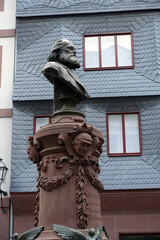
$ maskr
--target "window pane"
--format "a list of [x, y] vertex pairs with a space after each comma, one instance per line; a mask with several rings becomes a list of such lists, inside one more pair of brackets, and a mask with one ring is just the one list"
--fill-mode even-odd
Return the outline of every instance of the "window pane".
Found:
[[95, 68], [99, 67], [99, 50], [98, 37], [85, 37], [85, 68]]
[[39, 127], [49, 124], [49, 117], [39, 117], [37, 118], [36, 119], [36, 131], [39, 129], [41, 128]]
[[109, 153], [123, 153], [123, 145], [122, 128], [122, 116], [117, 114], [118, 115], [110, 115], [108, 116], [109, 136]]
[[115, 67], [115, 45], [114, 36], [105, 36], [101, 37], [101, 46], [102, 62], [102, 67]]
[[138, 114], [125, 114], [125, 131], [126, 147], [126, 152], [129, 153], [135, 153], [140, 152], [139, 135], [138, 117]]
[[131, 43], [131, 36], [130, 34], [128, 35], [118, 35], [117, 38], [117, 43], [118, 59], [118, 66], [132, 66], [132, 60]]

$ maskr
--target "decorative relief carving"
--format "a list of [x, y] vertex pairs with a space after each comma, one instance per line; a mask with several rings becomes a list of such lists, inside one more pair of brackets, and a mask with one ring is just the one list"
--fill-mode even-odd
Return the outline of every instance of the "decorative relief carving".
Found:
[[88, 158], [87, 152], [88, 154], [90, 147], [92, 144], [92, 137], [87, 133], [80, 133], [78, 134], [77, 134], [74, 138], [72, 142], [72, 147], [77, 155], [81, 158], [85, 157]]
[[38, 185], [36, 193], [36, 197], [34, 205], [34, 210], [35, 208], [34, 215], [34, 226], [38, 226], [39, 216], [39, 196], [40, 188]]
[[100, 180], [97, 178], [93, 171], [90, 170], [88, 166], [86, 166], [85, 171], [85, 173], [88, 179], [92, 185], [93, 186], [99, 191], [103, 191], [104, 189], [104, 187]]
[[48, 162], [49, 164], [50, 160], [48, 156], [42, 163], [42, 160], [39, 164], [40, 169], [44, 172], [47, 172], [48, 166]]
[[85, 172], [85, 177], [87, 177], [89, 181], [99, 192], [103, 190], [104, 189], [103, 185], [100, 180], [96, 177], [96, 174], [92, 173], [94, 172], [90, 170], [88, 166], [78, 165], [79, 164], [75, 165], [70, 165], [70, 167], [62, 174], [60, 174], [54, 177], [48, 178], [50, 177], [45, 177], [40, 175], [38, 181], [39, 182], [39, 186], [43, 188], [44, 190], [48, 191], [52, 191], [59, 186], [61, 186], [69, 181], [72, 176], [76, 174], [77, 174], [79, 166], [83, 167], [83, 171]]
[[37, 169], [39, 172], [37, 179], [37, 187], [36, 196], [34, 204], [34, 210], [35, 208], [34, 215], [34, 226], [38, 226], [39, 216], [39, 199], [40, 191], [39, 180], [40, 172], [40, 168], [37, 163]]
[[74, 128], [77, 131], [71, 131], [68, 133], [60, 133], [58, 137], [58, 144], [63, 145], [64, 145], [67, 152], [70, 157], [69, 160], [70, 163], [79, 164], [83, 163], [81, 162], [86, 162], [86, 165], [90, 164], [93, 165], [95, 170], [96, 170], [99, 174], [100, 170], [98, 162], [98, 158], [100, 155], [102, 151], [102, 141], [100, 141], [99, 137], [95, 136], [93, 133], [93, 128], [92, 126], [88, 126], [86, 125], [88, 124], [84, 123], [81, 125], [75, 125]]
[[[37, 164], [39, 175], [37, 183], [37, 193], [35, 205], [35, 223], [38, 224], [39, 198], [39, 189], [41, 188], [46, 191], [50, 192], [57, 188], [62, 186], [65, 184], [74, 176], [76, 177], [76, 191], [77, 213], [77, 224], [79, 228], [86, 228], [88, 223], [88, 204], [87, 200], [88, 198], [86, 190], [87, 184], [86, 178], [92, 186], [100, 192], [104, 189], [103, 185], [97, 177], [100, 172], [100, 168], [98, 162], [98, 158], [102, 151], [103, 136], [99, 135], [98, 131], [91, 126], [83, 122], [75, 124], [69, 132], [61, 132], [57, 137], [57, 142], [53, 147], [42, 149], [39, 155], [40, 146], [39, 141], [35, 140], [36, 144], [33, 143], [33, 138], [31, 135], [28, 140], [29, 144], [28, 149], [28, 153], [30, 160]], [[62, 169], [67, 162], [69, 165], [68, 169], [62, 173], [52, 177], [42, 176], [41, 173], [43, 172], [47, 174], [47, 170], [52, 163], [56, 169]], [[40, 155], [43, 156], [43, 160], [40, 162]], [[62, 148], [61, 153], [59, 148]], [[63, 155], [63, 157], [58, 157], [61, 156]]]
[[49, 178], [50, 177], [45, 177], [40, 175], [38, 179], [38, 186], [42, 188], [46, 191], [52, 191], [58, 187], [62, 186], [68, 182], [72, 177], [72, 176], [76, 175], [76, 192], [77, 212], [77, 216], [78, 220], [77, 224], [79, 228], [86, 228], [88, 223], [88, 215], [87, 211], [88, 207], [87, 197], [86, 188], [87, 184], [86, 183], [86, 176], [93, 187], [94, 186], [98, 191], [102, 191], [104, 189], [103, 185], [93, 172], [88, 166], [84, 164], [85, 162], [81, 163], [83, 164], [70, 164], [70, 167], [62, 174]]
[[40, 168], [43, 172], [47, 172], [48, 166], [49, 163], [53, 163], [56, 169], [59, 169], [63, 167], [65, 162], [69, 161], [68, 160], [68, 157], [66, 156], [59, 158], [55, 156], [50, 156], [45, 158], [44, 157], [43, 162], [42, 160], [39, 164]]
[[67, 162], [68, 161], [68, 157], [67, 156], [63, 156], [65, 157], [57, 158], [54, 160], [51, 161], [55, 163], [54, 164], [57, 170], [58, 169], [59, 169], [63, 167], [66, 161]]
[[80, 228], [82, 229], [87, 227], [88, 219], [88, 211], [87, 213], [88, 206], [87, 199], [87, 195], [85, 190], [87, 185], [86, 182], [85, 177], [85, 173], [84, 169], [82, 165], [78, 165], [76, 175], [76, 195], [77, 207], [77, 211], [78, 223], [77, 223], [79, 227]]
[[38, 144], [38, 142], [35, 144], [34, 145], [33, 136], [29, 136], [28, 138], [28, 142], [29, 144], [27, 148], [28, 158], [29, 159], [35, 164], [35, 163], [39, 163], [41, 159], [39, 154], [40, 144]]
[[48, 191], [52, 191], [58, 187], [63, 185], [67, 183], [74, 174], [75, 170], [75, 166], [71, 166], [62, 174], [60, 174], [54, 177], [49, 178], [47, 177], [39, 176], [38, 182], [39, 180], [39, 186], [43, 188], [44, 190]]

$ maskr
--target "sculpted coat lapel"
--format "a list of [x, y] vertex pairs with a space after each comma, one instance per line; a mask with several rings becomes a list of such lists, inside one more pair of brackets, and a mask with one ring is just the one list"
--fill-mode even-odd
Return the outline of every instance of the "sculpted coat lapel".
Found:
[[43, 72], [44, 74], [51, 83], [54, 84], [54, 80], [55, 78], [61, 81], [70, 88], [73, 92], [73, 93], [77, 94], [80, 99], [83, 100], [84, 100], [90, 97], [87, 91], [83, 85], [77, 77], [73, 72], [73, 71], [66, 66], [58, 62], [48, 62], [44, 67]]

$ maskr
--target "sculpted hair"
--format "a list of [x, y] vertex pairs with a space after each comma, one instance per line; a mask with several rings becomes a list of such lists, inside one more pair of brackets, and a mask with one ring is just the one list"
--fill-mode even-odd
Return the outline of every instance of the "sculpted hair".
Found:
[[56, 52], [58, 51], [55, 51], [51, 52], [47, 59], [48, 62], [53, 61], [57, 61], [59, 56], [60, 55]]
[[72, 43], [66, 39], [61, 39], [59, 40], [54, 42], [53, 46], [51, 47], [51, 51], [47, 59], [48, 63], [50, 61], [57, 61], [59, 57], [61, 49], [63, 46], [69, 43]]

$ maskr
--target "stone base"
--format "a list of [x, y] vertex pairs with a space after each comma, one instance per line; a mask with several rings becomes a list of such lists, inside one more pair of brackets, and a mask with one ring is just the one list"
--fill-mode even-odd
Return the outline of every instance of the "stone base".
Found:
[[[62, 238], [58, 236], [58, 234], [52, 230], [45, 230], [42, 232], [41, 233], [36, 240], [62, 240]], [[79, 229], [75, 229], [81, 232], [85, 235], [88, 236], [88, 229], [83, 230]], [[107, 239], [105, 235], [103, 232], [102, 240], [104, 240], [108, 239], [108, 237]]]
[[85, 115], [80, 111], [76, 109], [71, 110], [67, 109], [62, 109], [60, 110], [54, 111], [54, 112], [52, 116], [54, 118], [58, 116], [64, 116], [64, 117], [69, 115], [72, 116], [74, 115], [78, 117], [82, 117], [85, 118]]
[[58, 236], [57, 232], [56, 234], [53, 230], [46, 230], [42, 231], [40, 235], [39, 234], [38, 238], [35, 239], [38, 240], [46, 240], [44, 239], [49, 240], [58, 240], [62, 239]]

